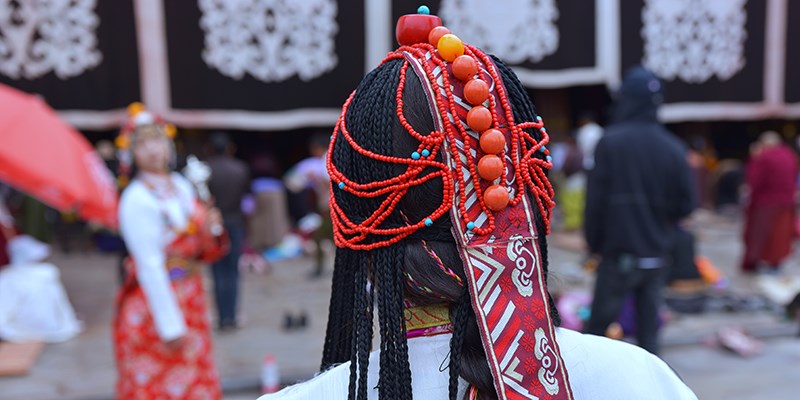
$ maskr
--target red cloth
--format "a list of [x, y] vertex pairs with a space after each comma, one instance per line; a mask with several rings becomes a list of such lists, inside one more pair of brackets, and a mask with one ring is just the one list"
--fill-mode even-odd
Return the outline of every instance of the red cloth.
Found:
[[757, 263], [763, 262], [775, 268], [791, 251], [791, 246], [795, 233], [794, 220], [795, 222], [794, 199], [797, 181], [798, 167], [797, 157], [789, 147], [783, 145], [764, 150], [750, 161], [747, 167], [746, 181], [751, 193], [747, 212], [744, 236], [745, 250], [742, 265], [743, 271], [754, 271]]
[[793, 205], [798, 171], [798, 163], [796, 155], [788, 146], [782, 145], [764, 150], [747, 163], [746, 182], [751, 191], [750, 208], [766, 205], [777, 206]]
[[[143, 290], [135, 280], [135, 263], [129, 258], [126, 263], [128, 278], [117, 297], [117, 314], [114, 322], [113, 333], [118, 374], [117, 389], [117, 399], [184, 399], [215, 400], [222, 399], [221, 389], [213, 358], [212, 344], [205, 295], [201, 276], [197, 270], [182, 278], [172, 280], [171, 284], [184, 317], [187, 328], [182, 347], [176, 351], [171, 350], [160, 340]], [[227, 237], [217, 238], [200, 229], [195, 232], [182, 234], [166, 248], [169, 258], [167, 268], [199, 260], [210, 262], [220, 257], [227, 251], [228, 243]], [[202, 208], [198, 207], [201, 211], [192, 220], [194, 226], [204, 226]]]
[[761, 206], [752, 208], [748, 210], [744, 236], [745, 246], [745, 252], [742, 263], [742, 271], [754, 271], [758, 262], [763, 262], [772, 267], [777, 267], [783, 259], [791, 253], [791, 247], [794, 234], [794, 205], [790, 206]]

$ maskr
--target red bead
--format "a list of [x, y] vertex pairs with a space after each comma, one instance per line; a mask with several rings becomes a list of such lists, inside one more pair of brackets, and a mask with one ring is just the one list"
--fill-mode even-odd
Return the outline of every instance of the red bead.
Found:
[[469, 103], [474, 105], [478, 105], [483, 103], [488, 98], [489, 94], [489, 88], [488, 84], [484, 81], [480, 79], [472, 79], [465, 84], [464, 89], [464, 96]]
[[448, 62], [452, 62], [459, 56], [463, 55], [465, 50], [463, 42], [456, 35], [450, 34], [444, 34], [439, 40], [437, 44], [437, 49], [441, 58]]
[[510, 199], [509, 197], [509, 193], [506, 188], [500, 185], [492, 185], [485, 190], [483, 198], [486, 205], [490, 210], [495, 211], [499, 211], [504, 209], [508, 204]]
[[467, 114], [467, 118], [466, 118], [468, 126], [473, 130], [477, 132], [481, 132], [487, 129], [491, 126], [492, 122], [492, 116], [490, 111], [486, 107], [482, 106], [476, 106], [471, 109]]
[[[467, 81], [473, 78], [478, 71], [478, 65], [474, 58], [468, 55], [461, 55], [454, 60], [452, 64], [452, 71], [456, 78], [463, 81]], [[435, 30], [439, 28], [435, 28]]]
[[495, 155], [485, 155], [479, 160], [477, 168], [478, 172], [482, 179], [489, 181], [493, 181], [502, 176], [504, 168], [503, 162], [501, 158]]
[[420, 14], [409, 14], [400, 17], [396, 25], [396, 40], [401, 45], [410, 45], [427, 42], [429, 34], [433, 28], [443, 25], [439, 16]]
[[480, 145], [481, 149], [484, 153], [491, 154], [497, 154], [504, 150], [506, 143], [505, 137], [501, 131], [497, 129], [489, 129], [482, 133], [480, 137]]
[[435, 47], [438, 46], [438, 42], [440, 38], [446, 34], [452, 33], [449, 29], [443, 26], [437, 26], [430, 31], [428, 37], [428, 43]]

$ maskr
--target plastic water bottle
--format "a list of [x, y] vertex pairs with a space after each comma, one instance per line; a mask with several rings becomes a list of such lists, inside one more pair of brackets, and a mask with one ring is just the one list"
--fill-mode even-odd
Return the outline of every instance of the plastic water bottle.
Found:
[[262, 387], [262, 393], [266, 394], [277, 392], [280, 388], [280, 382], [278, 366], [275, 358], [272, 354], [267, 354], [264, 359], [262, 367], [261, 379]]

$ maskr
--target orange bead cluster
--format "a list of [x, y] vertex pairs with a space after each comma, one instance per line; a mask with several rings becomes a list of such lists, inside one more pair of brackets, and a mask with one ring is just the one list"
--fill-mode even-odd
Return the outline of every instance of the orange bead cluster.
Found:
[[[473, 107], [468, 111], [466, 119], [468, 125], [472, 130], [481, 134], [480, 145], [482, 150], [485, 154], [478, 162], [477, 169], [478, 175], [483, 179], [492, 183], [503, 176], [505, 165], [502, 157], [505, 146], [505, 138], [502, 132], [492, 127], [495, 119], [491, 111], [484, 105], [490, 97], [489, 83], [477, 76], [479, 69], [478, 62], [470, 55], [461, 53], [454, 57], [452, 48], [459, 47], [444, 40], [449, 36], [444, 34], [438, 43], [437, 49], [441, 57], [446, 61], [452, 62], [451, 69], [452, 73], [457, 79], [465, 82], [463, 88], [463, 97]], [[509, 204], [510, 198], [509, 191], [499, 184], [492, 184], [483, 192], [483, 201], [490, 210], [495, 211], [503, 210]]]
[[[490, 234], [495, 228], [495, 212], [520, 203], [528, 192], [532, 194], [548, 229], [554, 193], [544, 171], [551, 167], [549, 152], [544, 146], [549, 140], [541, 119], [517, 124], [503, 84], [494, 85], [495, 95], [490, 94], [490, 86], [479, 74], [481, 64], [493, 82], [503, 82], [490, 57], [477, 48], [465, 44], [445, 27], [436, 25], [424, 34], [418, 28], [432, 16], [425, 15], [422, 23], [409, 19], [398, 21], [398, 40], [403, 45], [383, 60], [404, 59], [396, 92], [396, 116], [409, 134], [420, 142], [418, 149], [409, 158], [377, 154], [359, 146], [345, 125], [347, 111], [354, 97], [354, 91], [345, 103], [333, 134], [327, 161], [332, 187], [363, 198], [386, 196], [371, 216], [358, 223], [350, 220], [331, 195], [330, 203], [337, 246], [358, 250], [369, 250], [394, 244], [446, 214], [454, 204], [455, 192], [459, 193], [457, 206], [461, 215], [467, 215], [466, 178], [462, 168], [452, 168], [446, 163], [435, 160], [438, 153], [448, 151], [452, 154], [464, 153], [473, 185], [477, 188], [487, 187], [477, 199], [489, 220], [480, 227], [472, 221], [461, 221], [463, 228], [477, 235]], [[431, 61], [421, 63], [425, 78], [435, 86], [439, 77], [443, 91], [434, 90], [435, 105], [440, 115], [458, 115], [451, 77], [463, 82], [463, 98], [473, 107], [467, 112], [466, 123], [470, 130], [481, 133], [476, 141], [460, 121], [443, 118], [443, 130], [424, 135], [414, 130], [404, 116], [403, 95], [409, 63], [403, 55], [408, 54], [417, 59]], [[336, 168], [331, 159], [336, 141], [341, 137], [360, 155], [384, 162], [406, 166], [405, 172], [386, 181], [361, 183], [349, 179]], [[428, 216], [417, 222], [411, 221], [400, 227], [385, 228], [381, 225], [392, 213], [399, 202], [412, 187], [440, 178], [443, 184], [442, 204]], [[506, 178], [506, 149], [507, 145], [513, 167], [513, 179]], [[478, 161], [471, 153], [472, 146], [479, 147], [483, 154]], [[505, 182], [515, 182], [516, 191], [513, 199]], [[542, 137], [539, 141], [528, 130], [539, 130]], [[401, 25], [401, 21], [413, 33], [413, 38]], [[434, 73], [434, 68], [443, 71], [438, 78]], [[500, 114], [505, 120], [503, 126], [499, 126]], [[506, 135], [509, 131], [511, 143], [507, 143]], [[440, 57], [429, 57], [437, 52]], [[537, 152], [547, 157], [537, 157]], [[422, 174], [432, 168], [433, 172]]]

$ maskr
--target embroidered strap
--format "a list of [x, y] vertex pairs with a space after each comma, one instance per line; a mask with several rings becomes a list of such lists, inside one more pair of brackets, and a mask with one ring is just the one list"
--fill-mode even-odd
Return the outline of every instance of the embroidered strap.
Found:
[[432, 305], [414, 306], [406, 308], [404, 311], [406, 323], [407, 337], [412, 338], [422, 336], [433, 336], [452, 332], [452, 328], [449, 315], [449, 310], [447, 306], [443, 304], [434, 304]]
[[[492, 60], [473, 47], [467, 46], [468, 50], [477, 55], [480, 76], [490, 87], [489, 103], [496, 128], [505, 138], [505, 168], [508, 178], [502, 178], [509, 186], [508, 196], [520, 201], [511, 201], [500, 211], [487, 213], [480, 200], [483, 190], [469, 159], [478, 144], [479, 133], [469, 129], [465, 135], [453, 135], [445, 139], [444, 160], [456, 171], [461, 171], [456, 178], [462, 182], [454, 186], [457, 199], [465, 198], [466, 202], [454, 202], [451, 208], [451, 220], [470, 223], [453, 223], [454, 232], [465, 267], [467, 286], [499, 400], [534, 399], [573, 400], [568, 377], [555, 336], [555, 327], [551, 319], [545, 281], [537, 239], [539, 234], [534, 223], [534, 212], [538, 207], [540, 216], [549, 215], [550, 196], [552, 192], [546, 184], [519, 185], [519, 178], [527, 173], [535, 182], [544, 181], [542, 167], [531, 168], [532, 164], [545, 162], [533, 155], [546, 143], [546, 136], [539, 142], [520, 128], [530, 127], [514, 121], [503, 83]], [[464, 122], [472, 109], [464, 99], [464, 86], [450, 84], [444, 78], [451, 73], [452, 65], [441, 66], [430, 50], [421, 56], [419, 47], [404, 51], [405, 59], [421, 79], [437, 129], [444, 129], [449, 121]], [[537, 193], [533, 202], [522, 192]], [[543, 129], [538, 118], [533, 128]]]

